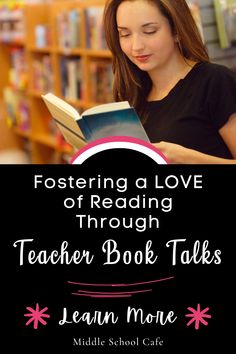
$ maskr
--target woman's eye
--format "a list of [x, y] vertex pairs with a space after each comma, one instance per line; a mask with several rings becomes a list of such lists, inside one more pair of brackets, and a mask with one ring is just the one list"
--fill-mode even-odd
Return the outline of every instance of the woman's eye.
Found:
[[121, 38], [122, 37], [128, 37], [129, 35], [129, 33], [119, 33], [119, 37]]
[[157, 33], [156, 32], [156, 30], [152, 31], [145, 31], [144, 33], [149, 35]]

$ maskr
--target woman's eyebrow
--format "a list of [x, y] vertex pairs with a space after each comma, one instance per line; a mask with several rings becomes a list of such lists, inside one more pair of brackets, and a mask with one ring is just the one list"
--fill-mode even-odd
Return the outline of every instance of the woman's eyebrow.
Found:
[[158, 25], [158, 23], [156, 22], [148, 22], [150, 23], [146, 23], [141, 26], [141, 27], [145, 27], [151, 25]]

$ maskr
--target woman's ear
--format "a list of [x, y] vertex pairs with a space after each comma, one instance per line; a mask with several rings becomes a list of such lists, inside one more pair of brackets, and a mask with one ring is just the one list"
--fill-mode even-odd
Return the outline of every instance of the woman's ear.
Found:
[[181, 42], [180, 41], [179, 37], [176, 33], [174, 36], [174, 41], [177, 43]]

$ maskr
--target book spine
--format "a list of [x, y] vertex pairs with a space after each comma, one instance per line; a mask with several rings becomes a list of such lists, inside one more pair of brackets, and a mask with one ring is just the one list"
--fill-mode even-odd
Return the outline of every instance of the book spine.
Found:
[[79, 127], [83, 133], [84, 136], [86, 141], [88, 142], [92, 140], [92, 133], [87, 124], [83, 118], [82, 116], [82, 118], [76, 121]]

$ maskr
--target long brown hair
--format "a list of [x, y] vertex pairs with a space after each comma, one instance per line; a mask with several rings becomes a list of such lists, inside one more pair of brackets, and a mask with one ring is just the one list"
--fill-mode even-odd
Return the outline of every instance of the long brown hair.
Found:
[[[104, 27], [106, 40], [109, 48], [112, 53], [113, 57], [112, 61], [114, 77], [113, 89], [114, 99], [117, 101], [124, 100], [128, 100], [131, 105], [135, 107], [141, 117], [144, 110], [146, 101], [152, 85], [150, 78], [147, 72], [141, 70], [134, 64], [130, 60], [123, 52], [120, 46], [118, 30], [117, 29], [116, 16], [117, 10], [120, 4], [125, 1], [138, 1], [136, 0], [107, 0], [104, 12]], [[163, 15], [167, 18], [172, 29], [172, 33], [178, 37], [179, 41], [178, 45], [180, 52], [184, 58], [198, 62], [208, 62], [209, 58], [196, 24], [192, 16], [189, 8], [185, 0], [145, 0], [155, 4]]]

